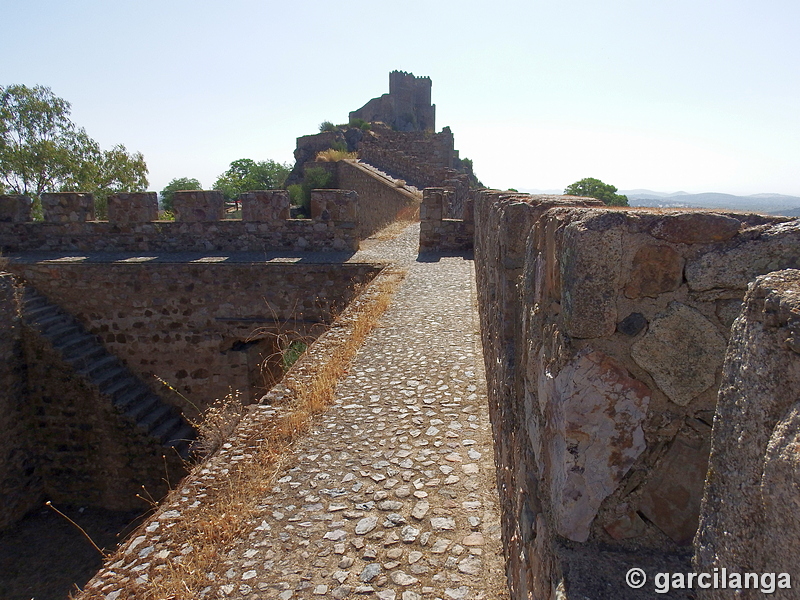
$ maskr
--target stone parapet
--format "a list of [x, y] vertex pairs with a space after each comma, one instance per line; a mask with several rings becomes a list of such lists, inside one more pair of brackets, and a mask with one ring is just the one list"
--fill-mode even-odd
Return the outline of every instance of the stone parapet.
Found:
[[696, 531], [725, 348], [748, 282], [769, 266], [794, 267], [800, 263], [800, 221], [751, 214], [607, 208], [593, 199], [558, 196], [533, 196], [486, 191], [478, 194], [475, 205], [475, 255], [481, 324], [503, 512], [503, 529], [513, 598], [555, 598], [597, 597], [597, 589], [613, 590], [616, 598], [638, 598], [624, 583], [625, 571], [634, 566], [661, 571], [689, 571], [689, 546]]
[[456, 252], [467, 251], [473, 248], [474, 229], [472, 202], [468, 197], [460, 202], [460, 214], [466, 218], [445, 218], [453, 202], [453, 198], [459, 193], [457, 189], [451, 187], [447, 188], [426, 188], [423, 192], [423, 200], [420, 210], [420, 252]]
[[68, 192], [60, 192], [58, 193], [42, 193], [41, 199], [44, 221], [54, 223], [76, 223], [95, 220], [95, 208], [93, 195], [88, 193]]
[[150, 222], [158, 219], [158, 196], [156, 192], [134, 192], [132, 193], [119, 193], [110, 195], [108, 199], [108, 222], [123, 225]]
[[358, 195], [355, 191], [347, 190], [318, 189], [311, 191], [310, 205], [311, 217], [313, 221], [324, 223], [331, 222], [343, 226], [356, 228], [358, 220]]
[[2, 194], [0, 197], [0, 222], [15, 223], [27, 222], [31, 220], [31, 212], [32, 202], [30, 197], [25, 195], [8, 195]]
[[288, 219], [290, 215], [290, 200], [288, 192], [284, 190], [266, 190], [262, 191], [253, 191], [240, 194], [239, 198], [242, 208], [242, 220], [250, 222], [270, 222], [284, 220]]
[[[800, 443], [800, 402], [797, 392], [800, 387], [800, 270], [783, 270], [759, 277], [749, 287], [741, 313], [734, 322], [725, 360], [714, 422], [711, 453], [695, 548], [695, 567], [698, 572], [757, 573], [776, 573], [775, 586], [781, 589], [781, 573], [790, 575], [792, 587], [797, 587], [797, 557], [800, 550], [800, 522], [797, 517], [798, 492], [800, 485], [798, 450]], [[697, 596], [703, 600], [720, 600], [732, 597], [728, 589], [700, 589]], [[758, 585], [737, 593], [737, 598], [752, 599], [765, 597], [758, 588], [763, 589], [760, 577]]]
[[218, 221], [224, 219], [224, 197], [222, 191], [177, 191], [174, 196], [173, 205], [176, 222], [199, 222]]

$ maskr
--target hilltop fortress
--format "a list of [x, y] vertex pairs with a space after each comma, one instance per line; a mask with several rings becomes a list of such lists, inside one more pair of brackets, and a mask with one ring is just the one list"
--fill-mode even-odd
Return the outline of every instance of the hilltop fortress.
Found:
[[[188, 457], [193, 418], [229, 388], [253, 404], [223, 450], [181, 482], [183, 491], [216, 484], [249, 453], [266, 411], [291, 406], [291, 389], [274, 357], [281, 354], [274, 335], [286, 322], [312, 346], [285, 377], [309, 385], [337, 348], [349, 310], [395, 268], [392, 257], [370, 256], [374, 233], [399, 220], [419, 220], [419, 265], [453, 256], [473, 259], [507, 580], [512, 600], [643, 598], [657, 572], [786, 572], [797, 587], [800, 480], [796, 451], [800, 362], [800, 220], [749, 213], [605, 207], [598, 199], [520, 194], [472, 187], [448, 128], [436, 134], [430, 79], [393, 71], [389, 92], [349, 115], [372, 123], [370, 130], [347, 126], [297, 139], [295, 181], [312, 165], [329, 171], [336, 189], [313, 191], [310, 219], [291, 219], [286, 191], [254, 191], [242, 196], [243, 219], [224, 219], [220, 192], [177, 192], [175, 222], [157, 221], [155, 194], [120, 194], [109, 200], [109, 221], [95, 221], [89, 194], [44, 194], [44, 222], [30, 219], [30, 198], [0, 195], [0, 248], [11, 260], [0, 280], [0, 429], [0, 527], [14, 523], [45, 498], [112, 508], [130, 507], [133, 491], [144, 485], [164, 493], [162, 451], [171, 447]], [[158, 577], [159, 553], [171, 547], [160, 525], [203, 500], [187, 491], [172, 497], [87, 587], [84, 598], [110, 597], [145, 573]], [[359, 152], [359, 160], [314, 163], [315, 153], [338, 143]], [[364, 517], [336, 511], [343, 542], [357, 539]], [[639, 566], [652, 578], [642, 590], [625, 585], [626, 571]], [[429, 521], [399, 507], [396, 520], [427, 530]], [[426, 555], [436, 552], [414, 537], [392, 546]], [[694, 589], [700, 599], [730, 598], [731, 589]], [[389, 579], [364, 597], [393, 598]], [[156, 382], [153, 375], [173, 383], [196, 407]], [[397, 588], [422, 594], [423, 584], [413, 577]], [[441, 572], [463, 576], [462, 556]], [[760, 583], [737, 597], [759, 598]], [[454, 491], [445, 499], [457, 508], [463, 498]], [[427, 341], [430, 346], [448, 346], [444, 337]], [[358, 562], [351, 580], [365, 576]]]

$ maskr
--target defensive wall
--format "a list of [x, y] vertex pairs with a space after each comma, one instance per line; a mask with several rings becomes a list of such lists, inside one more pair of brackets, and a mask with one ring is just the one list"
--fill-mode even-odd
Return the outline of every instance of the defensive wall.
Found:
[[395, 178], [401, 179], [418, 188], [451, 185], [444, 182], [451, 180], [462, 181], [468, 187], [469, 181], [459, 157], [458, 151], [454, 149], [454, 138], [449, 126], [437, 133], [426, 131], [396, 131], [380, 123], [373, 123], [370, 130], [364, 131], [355, 127], [298, 137], [294, 154], [296, 163], [288, 181], [295, 184], [301, 179], [306, 164], [313, 162], [318, 152], [337, 146], [345, 147], [349, 152], [358, 152], [360, 160], [380, 169]]
[[[792, 302], [772, 298], [776, 279], [763, 280], [750, 292], [753, 298], [734, 329], [725, 372], [728, 379], [743, 375], [749, 384], [726, 383], [717, 408], [726, 347], [748, 283], [764, 272], [800, 266], [800, 222], [751, 214], [610, 209], [591, 199], [557, 196], [532, 196], [483, 191], [475, 199], [475, 252], [481, 324], [501, 500], [508, 575], [513, 598], [596, 598], [599, 590], [613, 590], [614, 598], [640, 598], [642, 592], [625, 586], [625, 572], [634, 565], [648, 572], [688, 572], [706, 475], [713, 423], [715, 454], [730, 452], [710, 473], [706, 497], [709, 539], [743, 554], [760, 552], [735, 548], [721, 533], [739, 516], [742, 547], [751, 541], [747, 509], [734, 488], [745, 479], [754, 491], [753, 504], [771, 494], [770, 515], [796, 501], [797, 488], [772, 476], [769, 490], [757, 487], [766, 451], [777, 472], [796, 461], [783, 451], [793, 439], [789, 423], [796, 418], [796, 393], [776, 404], [785, 368], [798, 369], [797, 355], [787, 345], [787, 318], [796, 327]], [[700, 562], [706, 568], [725, 565], [725, 556], [701, 535]], [[745, 472], [733, 478], [744, 452], [754, 457]], [[736, 436], [756, 424], [756, 445]], [[781, 552], [761, 536], [761, 546], [772, 559]], [[758, 334], [768, 325], [745, 324], [759, 317], [774, 330]], [[737, 418], [745, 397], [752, 408]], [[756, 570], [762, 563], [752, 559], [746, 566]]]
[[[222, 220], [222, 196], [217, 192], [178, 192], [175, 199], [176, 221], [155, 221], [156, 194], [117, 194], [109, 199], [109, 222], [93, 221], [94, 202], [90, 194], [66, 193], [42, 195], [45, 222], [30, 222], [30, 199], [17, 196], [0, 196], [0, 248], [11, 258], [2, 280], [2, 397], [2, 505], [0, 528], [12, 523], [45, 498], [60, 502], [124, 510], [146, 508], [136, 496], [143, 484], [155, 499], [166, 493], [165, 479], [183, 476], [191, 421], [218, 399], [234, 393], [245, 405], [262, 396], [283, 374], [282, 354], [291, 341], [313, 342], [384, 265], [348, 262], [360, 240], [358, 195], [351, 190], [313, 190], [310, 220], [288, 219], [288, 195], [281, 191], [243, 193], [243, 221]], [[418, 205], [416, 197], [387, 183], [375, 182], [373, 204], [364, 211], [365, 230], [391, 220], [398, 208]], [[375, 180], [357, 170], [349, 179]]]
[[416, 190], [407, 186], [404, 182], [388, 177], [369, 165], [350, 158], [334, 162], [307, 162], [304, 169], [319, 168], [326, 170], [331, 176], [331, 185], [341, 190], [353, 190], [359, 198], [357, 236], [361, 239], [365, 239], [396, 220], [416, 220], [421, 200], [421, 194]]

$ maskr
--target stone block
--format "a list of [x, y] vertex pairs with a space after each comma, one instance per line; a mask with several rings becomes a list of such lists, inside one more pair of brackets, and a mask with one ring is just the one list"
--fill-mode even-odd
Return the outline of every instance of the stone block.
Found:
[[610, 213], [601, 213], [572, 223], [565, 227], [561, 265], [562, 303], [566, 329], [569, 335], [576, 338], [596, 338], [613, 334], [618, 323], [616, 304], [621, 275], [620, 256], [622, 252], [623, 226], [621, 220], [611, 220], [606, 227], [599, 227], [600, 223], [592, 223], [605, 217]]
[[443, 217], [443, 207], [445, 200], [446, 191], [442, 188], [425, 188], [423, 191], [423, 199], [420, 208], [420, 214], [421, 220], [430, 221], [441, 221]]
[[351, 223], [358, 223], [358, 196], [356, 192], [351, 190], [312, 190], [310, 205], [312, 219], [320, 222]]
[[663, 245], [648, 245], [639, 249], [634, 258], [629, 278], [625, 288], [625, 294], [628, 298], [655, 297], [662, 293], [676, 290], [682, 284], [684, 261], [683, 257], [671, 247]]
[[687, 545], [691, 543], [697, 528], [704, 483], [707, 470], [710, 447], [710, 439], [700, 442], [679, 436], [673, 443], [667, 454], [650, 477], [642, 493], [639, 510], [654, 524], [678, 544]]
[[[793, 342], [800, 334], [800, 270], [786, 270], [759, 277], [748, 290], [741, 315], [733, 324], [714, 421], [712, 448], [695, 546], [695, 569], [707, 572], [724, 567], [729, 571], [795, 573], [800, 552], [800, 521], [797, 516], [800, 491], [798, 452], [800, 413], [797, 391], [800, 387], [800, 350]], [[731, 596], [724, 590], [700, 590], [701, 600], [722, 600]], [[763, 598], [756, 590], [748, 590], [741, 598]]]
[[108, 221], [116, 224], [143, 223], [158, 220], [158, 200], [156, 192], [137, 192], [135, 193], [120, 193], [110, 195], [108, 199]]
[[699, 212], [686, 213], [665, 215], [654, 223], [649, 230], [654, 237], [671, 242], [688, 244], [701, 243], [711, 243], [725, 241], [735, 236], [738, 232], [741, 225], [740, 221], [732, 217], [720, 214]]
[[64, 223], [93, 221], [95, 217], [94, 195], [87, 193], [65, 192], [45, 193], [41, 195], [44, 222]]
[[222, 220], [224, 216], [224, 197], [222, 191], [175, 191], [173, 205], [176, 222], [205, 222]]
[[717, 289], [734, 289], [745, 290], [750, 282], [758, 276], [773, 271], [800, 267], [800, 223], [796, 220], [767, 226], [758, 235], [736, 244], [736, 240], [720, 248], [711, 248], [696, 258], [688, 261], [685, 270], [687, 282], [691, 290], [702, 291]]
[[263, 191], [252, 191], [240, 194], [239, 198], [242, 206], [242, 220], [246, 221], [269, 222], [283, 220], [290, 218], [290, 200], [288, 191], [282, 190], [265, 190]]
[[2, 194], [0, 197], [0, 222], [5, 222], [18, 223], [31, 221], [31, 210], [32, 202], [30, 196], [20, 195], [8, 195]]
[[646, 446], [642, 424], [646, 416], [651, 392], [647, 386], [630, 376], [626, 369], [612, 358], [598, 351], [582, 351], [554, 377], [546, 373], [540, 377], [538, 398], [545, 423], [529, 431], [538, 463], [549, 484], [551, 509], [554, 515], [556, 532], [572, 541], [585, 542], [588, 538], [591, 525], [603, 500], [614, 492], [622, 479]]
[[726, 340], [713, 324], [697, 310], [678, 302], [672, 302], [665, 313], [658, 315], [651, 321], [648, 332], [631, 347], [631, 357], [652, 376], [659, 389], [678, 405], [685, 406], [694, 398], [714, 384], [717, 372], [722, 366], [726, 344]]

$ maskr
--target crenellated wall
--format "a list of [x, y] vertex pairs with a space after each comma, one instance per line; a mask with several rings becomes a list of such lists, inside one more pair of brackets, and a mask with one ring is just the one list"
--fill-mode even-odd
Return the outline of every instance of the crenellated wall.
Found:
[[[176, 192], [175, 201], [176, 221], [151, 221], [156, 198], [154, 193], [114, 195], [109, 200], [109, 221], [94, 221], [94, 206], [91, 194], [66, 193], [42, 194], [44, 222], [30, 222], [29, 199], [23, 196], [0, 196], [0, 215], [6, 215], [5, 220], [0, 219], [0, 250], [8, 252], [47, 251], [114, 252], [184, 252], [233, 251], [248, 252], [281, 251], [356, 251], [359, 245], [358, 228], [358, 198], [344, 190], [325, 191], [327, 203], [331, 193], [343, 195], [338, 201], [353, 204], [351, 208], [341, 213], [347, 215], [347, 221], [323, 211], [308, 219], [289, 219], [285, 206], [289, 204], [286, 191], [250, 192], [242, 195], [243, 212], [250, 220], [222, 219], [222, 192], [211, 191], [193, 192]], [[312, 196], [323, 193], [315, 190]]]
[[609, 209], [593, 200], [561, 196], [526, 196], [487, 191], [479, 193], [475, 206], [475, 253], [481, 323], [503, 514], [503, 532], [513, 598], [596, 597], [597, 589], [613, 589], [616, 598], [637, 598], [638, 591], [624, 586], [625, 571], [632, 566], [661, 571], [689, 570], [690, 547], [697, 525], [725, 348], [747, 284], [760, 273], [800, 265], [800, 222], [751, 214]]

